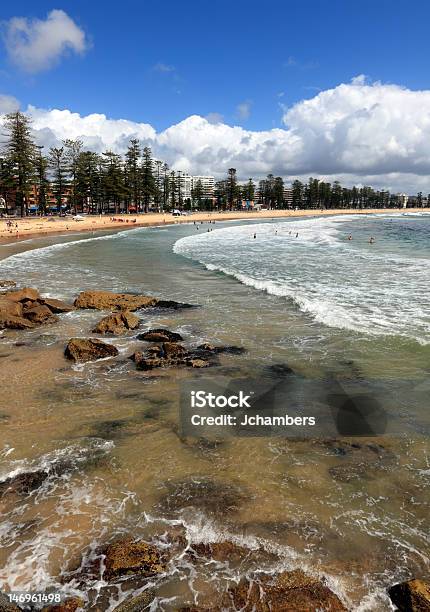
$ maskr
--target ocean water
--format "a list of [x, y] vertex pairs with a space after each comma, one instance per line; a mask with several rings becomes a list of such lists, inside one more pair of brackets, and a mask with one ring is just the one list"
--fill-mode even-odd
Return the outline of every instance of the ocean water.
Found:
[[[277, 561], [264, 567], [269, 571], [299, 567], [321, 575], [352, 610], [390, 610], [385, 588], [402, 579], [430, 576], [428, 492], [430, 474], [429, 417], [430, 324], [430, 216], [415, 214], [389, 214], [381, 216], [349, 216], [171, 226], [30, 240], [0, 247], [0, 278], [10, 278], [55, 297], [71, 300], [84, 288], [139, 292], [200, 305], [197, 309], [172, 312], [142, 311], [140, 331], [162, 326], [182, 333], [186, 345], [195, 346], [205, 341], [243, 346], [247, 354], [222, 356], [220, 366], [204, 373], [231, 377], [266, 376], [273, 364], [289, 365], [308, 405], [325, 405], [317, 390], [329, 381], [374, 393], [388, 418], [389, 430], [375, 438], [336, 441], [239, 438], [212, 445], [178, 435], [178, 390], [183, 379], [197, 374], [174, 369], [151, 376], [136, 371], [127, 357], [142, 345], [133, 333], [109, 340], [121, 350], [118, 358], [74, 367], [63, 358], [64, 345], [71, 336], [87, 336], [104, 313], [82, 310], [61, 316], [58, 323], [27, 332], [5, 332], [0, 340], [2, 387], [0, 414], [0, 478], [45, 467], [49, 474], [40, 489], [23, 496], [1, 499], [3, 516], [0, 531], [0, 580], [5, 588], [20, 590], [56, 587], [70, 594], [82, 593], [99, 609], [111, 610], [128, 595], [119, 586], [107, 595], [104, 581], [93, 579], [84, 590], [72, 573], [82, 558], [97, 558], [97, 546], [122, 535], [157, 539], [170, 530], [183, 529], [187, 542], [233, 541], [254, 551], [258, 547], [277, 553]], [[208, 601], [210, 595], [238, 579], [238, 568], [193, 566], [181, 555], [175, 556], [166, 575], [154, 582], [156, 609], [165, 610]], [[347, 481], [332, 476], [352, 464], [363, 467], [357, 478]], [[224, 515], [217, 500], [237, 496], [237, 510]]]

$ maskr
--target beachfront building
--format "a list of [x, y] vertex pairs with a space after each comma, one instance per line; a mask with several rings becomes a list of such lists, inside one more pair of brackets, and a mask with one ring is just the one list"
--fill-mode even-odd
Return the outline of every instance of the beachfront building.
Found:
[[194, 189], [199, 181], [200, 181], [203, 191], [203, 195], [204, 199], [213, 198], [214, 194], [215, 184], [215, 180], [214, 176], [206, 176], [200, 175], [198, 176], [192, 176], [193, 189]]
[[178, 174], [178, 178], [180, 189], [180, 197], [182, 201], [191, 200], [192, 195], [193, 181], [193, 177], [187, 174]]
[[284, 190], [284, 204], [285, 204], [287, 208], [292, 208], [293, 204], [293, 190], [291, 186], [289, 187], [285, 187]]
[[404, 193], [399, 193], [398, 196], [400, 204], [400, 207], [405, 208], [407, 208], [409, 197], [408, 195]]

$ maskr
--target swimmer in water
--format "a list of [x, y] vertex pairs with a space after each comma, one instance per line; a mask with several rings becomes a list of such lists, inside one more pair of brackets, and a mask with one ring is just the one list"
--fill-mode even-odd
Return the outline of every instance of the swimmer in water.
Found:
[[348, 240], [352, 240], [352, 235], [349, 235], [348, 238]]
[[296, 234], [296, 238], [298, 238], [299, 234], [297, 232]]
[[256, 233], [254, 233], [253, 238], [256, 239]]
[[369, 240], [369, 244], [373, 244], [375, 241], [375, 239], [372, 235]]

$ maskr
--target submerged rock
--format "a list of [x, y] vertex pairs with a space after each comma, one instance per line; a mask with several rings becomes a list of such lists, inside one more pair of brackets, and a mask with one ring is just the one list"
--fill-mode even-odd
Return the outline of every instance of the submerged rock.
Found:
[[181, 309], [196, 308], [197, 306], [191, 304], [173, 301], [174, 300], [162, 300], [158, 299], [157, 302], [156, 306], [160, 308], [167, 308], [176, 310]]
[[388, 593], [391, 600], [400, 612], [430, 612], [430, 585], [422, 580], [414, 579], [401, 583], [397, 584], [388, 589]]
[[149, 296], [110, 292], [106, 291], [84, 291], [79, 294], [74, 303], [75, 308], [79, 308], [105, 310], [120, 310], [133, 311], [144, 308], [155, 306], [157, 302], [156, 298]]
[[239, 609], [243, 612], [289, 612], [308, 612], [316, 610], [323, 612], [346, 612], [347, 608], [342, 603], [336, 594], [318, 579], [307, 575], [300, 570], [284, 572], [274, 576], [267, 574], [257, 574], [251, 578], [242, 578], [238, 585], [229, 589], [223, 598], [221, 609]]
[[49, 475], [47, 470], [40, 469], [34, 471], [24, 472], [7, 478], [0, 483], [0, 496], [2, 497], [7, 494], [11, 493], [21, 495], [27, 495], [39, 488], [48, 477]]
[[11, 280], [6, 280], [2, 279], [1, 281], [0, 279], [0, 288], [15, 287], [16, 287], [16, 282]]
[[182, 336], [178, 333], [173, 332], [167, 329], [152, 329], [137, 336], [138, 340], [141, 340], [149, 342], [178, 342], [183, 340]]
[[124, 311], [122, 312], [114, 313], [103, 318], [96, 326], [93, 330], [93, 333], [103, 334], [108, 333], [119, 335], [125, 333], [129, 330], [134, 330], [139, 326], [140, 322], [138, 317], [129, 311]]
[[245, 490], [233, 484], [213, 480], [203, 477], [201, 478], [191, 478], [174, 482], [167, 482], [166, 485], [167, 492], [159, 504], [162, 509], [175, 512], [188, 507], [193, 507], [204, 511], [208, 514], [218, 517], [224, 517], [236, 513], [239, 509], [250, 497]]
[[128, 539], [111, 544], [104, 550], [105, 558], [105, 569], [103, 575], [104, 578], [109, 581], [125, 575], [130, 575], [137, 574], [147, 576], [158, 574], [164, 572], [166, 568], [164, 559], [157, 547], [142, 541], [134, 541], [130, 539]]
[[362, 463], [351, 463], [353, 462], [329, 468], [329, 472], [333, 479], [337, 481], [347, 483], [362, 478], [366, 476], [366, 472], [367, 466]]
[[94, 339], [72, 338], [69, 341], [65, 350], [65, 356], [69, 359], [79, 362], [83, 362], [92, 361], [108, 357], [116, 356], [119, 352], [117, 348], [100, 340]]
[[224, 542], [202, 543], [192, 544], [188, 552], [188, 556], [194, 559], [197, 557], [202, 557], [222, 562], [230, 562], [237, 563], [244, 559], [250, 552], [249, 549], [239, 546], [229, 541], [222, 541]]
[[242, 347], [232, 345], [220, 346], [213, 345], [209, 343], [203, 343], [197, 347], [196, 352], [205, 352], [217, 354], [225, 353], [229, 354], [238, 355], [243, 354], [247, 351]]
[[175, 342], [164, 342], [159, 345], [151, 347], [144, 352], [137, 351], [130, 357], [136, 364], [137, 370], [151, 370], [155, 368], [172, 367], [185, 367], [202, 368], [211, 365], [209, 361], [196, 357], [194, 351], [189, 351], [179, 343]]
[[154, 594], [149, 591], [146, 591], [136, 596], [128, 598], [118, 606], [114, 608], [114, 612], [142, 612], [149, 609], [151, 604], [154, 599]]

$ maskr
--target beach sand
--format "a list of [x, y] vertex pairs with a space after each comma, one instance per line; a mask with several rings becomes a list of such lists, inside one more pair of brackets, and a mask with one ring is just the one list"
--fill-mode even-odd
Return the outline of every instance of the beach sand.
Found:
[[[12, 219], [13, 227], [8, 229], [6, 219], [0, 220], [0, 242], [19, 240], [26, 237], [82, 231], [92, 231], [130, 229], [134, 227], [181, 223], [234, 220], [245, 219], [254, 220], [272, 218], [297, 217], [312, 215], [366, 214], [398, 213], [399, 209], [342, 209], [320, 210], [313, 209], [296, 211], [288, 210], [264, 210], [257, 212], [230, 211], [224, 212], [200, 212], [175, 218], [169, 213], [153, 213], [134, 215], [114, 215], [115, 221], [107, 215], [84, 216], [80, 221], [73, 220], [72, 217], [64, 218], [53, 217]], [[405, 212], [430, 212], [429, 208], [423, 209], [406, 209]]]

